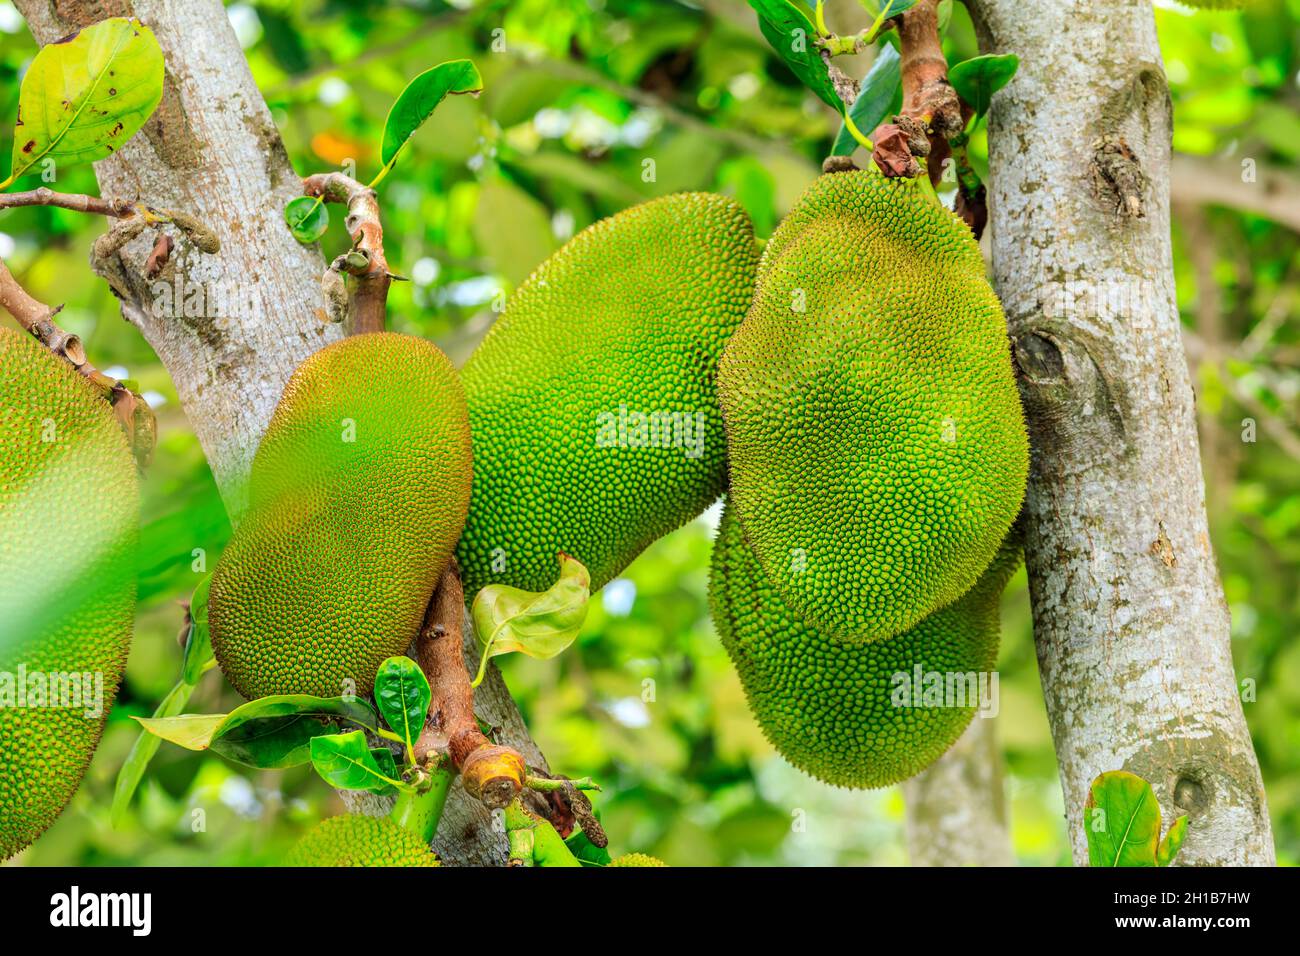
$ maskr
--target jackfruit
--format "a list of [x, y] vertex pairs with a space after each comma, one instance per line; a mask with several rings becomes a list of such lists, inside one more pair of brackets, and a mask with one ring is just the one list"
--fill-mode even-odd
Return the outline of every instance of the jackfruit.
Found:
[[474, 446], [475, 480], [469, 516], [457, 554], [469, 593], [496, 582], [540, 593], [555, 582], [557, 553], [573, 555], [590, 570], [594, 591], [612, 579], [650, 543], [693, 518], [720, 495], [725, 478], [725, 441], [714, 386], [718, 356], [749, 307], [759, 255], [748, 216], [732, 199], [706, 194], [677, 194], [639, 205], [588, 227], [543, 263], [514, 294], [505, 311], [463, 368]]
[[844, 641], [870, 642], [898, 634], [967, 591], [998, 549], [1020, 507], [1028, 470], [1027, 435], [1012, 370], [1004, 314], [984, 275], [982, 257], [969, 229], [912, 181], [885, 178], [873, 170], [824, 174], [804, 194], [764, 250], [753, 307], [723, 353], [717, 381], [726, 424], [733, 502], [760, 563], [783, 600], [809, 624]]
[[1204, 9], [1224, 10], [1235, 9], [1246, 9], [1258, 5], [1258, 0], [1177, 0], [1187, 6]]
[[438, 867], [440, 862], [426, 843], [415, 833], [387, 819], [358, 815], [341, 815], [326, 819], [305, 834], [295, 845], [285, 859], [284, 866], [313, 867]]
[[[999, 645], [999, 597], [1020, 562], [1019, 538], [1010, 534], [979, 581], [967, 594], [899, 636], [868, 644], [844, 642], [828, 637], [801, 621], [769, 582], [747, 544], [735, 508], [728, 501], [714, 546], [710, 584], [710, 604], [716, 629], [740, 677], [751, 709], [765, 736], [789, 763], [822, 781], [850, 788], [874, 788], [892, 784], [918, 773], [944, 753], [967, 727], [983, 694], [989, 693]], [[952, 695], [936, 697], [936, 688], [947, 688], [951, 681]]]
[[667, 864], [655, 857], [640, 853], [628, 853], [614, 859], [607, 865], [611, 867], [667, 867]]
[[419, 630], [431, 595], [451, 556], [468, 508], [472, 474], [466, 402], [454, 368], [436, 347], [419, 339], [388, 332], [347, 337], [313, 354], [292, 374], [252, 464], [249, 509], [215, 568], [209, 591], [209, 623], [215, 657], [231, 682], [246, 698], [295, 693], [335, 696], [347, 692], [368, 695], [380, 662], [404, 652]]
[[136, 594], [136, 550], [138, 530], [138, 481], [134, 458], [107, 402], [85, 378], [27, 335], [0, 328], [0, 860], [31, 844], [51, 825], [76, 790], [98, 742], [121, 680], [131, 640]]

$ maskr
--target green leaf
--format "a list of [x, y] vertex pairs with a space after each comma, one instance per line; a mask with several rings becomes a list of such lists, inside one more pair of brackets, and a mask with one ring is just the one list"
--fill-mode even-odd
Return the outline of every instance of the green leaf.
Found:
[[1092, 782], [1084, 811], [1084, 825], [1091, 866], [1155, 866], [1157, 845], [1161, 823], [1160, 809], [1150, 785], [1140, 777], [1125, 771], [1114, 771], [1101, 774]]
[[945, 34], [950, 23], [951, 19], [954, 0], [941, 0], [937, 6], [938, 26], [939, 32], [941, 37]]
[[485, 658], [517, 651], [534, 658], [547, 659], [558, 655], [572, 643], [585, 619], [590, 591], [590, 575], [582, 564], [568, 555], [560, 555], [560, 576], [554, 586], [540, 594], [502, 585], [490, 585], [480, 590], [473, 603], [472, 614], [477, 634], [485, 646]]
[[396, 760], [392, 751], [384, 747], [370, 748], [371, 754], [383, 775], [391, 779], [399, 779], [400, 775], [397, 767]]
[[428, 118], [447, 95], [469, 94], [476, 96], [483, 90], [483, 82], [478, 70], [470, 60], [462, 59], [444, 62], [416, 76], [402, 92], [392, 106], [385, 122], [381, 153], [382, 168], [370, 185], [375, 186], [385, 177], [408, 140]]
[[[120, 826], [135, 792], [150, 762], [160, 746], [163, 738], [142, 729], [117, 775], [110, 813], [111, 822], [114, 827]], [[193, 685], [182, 680], [162, 699], [152, 716], [154, 720], [173, 719], [183, 711], [194, 689]]]
[[208, 610], [207, 605], [210, 582], [212, 576], [209, 572], [200, 582], [196, 588], [191, 599], [190, 608], [191, 627], [186, 641], [182, 669], [182, 680], [191, 685], [195, 685], [214, 660], [208, 624]]
[[61, 163], [92, 162], [104, 158], [121, 147], [141, 128], [160, 102], [163, 90], [164, 68], [162, 52], [151, 30], [136, 18], [109, 18], [47, 45], [38, 52], [22, 81], [13, 149], [12, 174], [0, 187], [4, 188], [47, 157]]
[[[880, 48], [869, 72], [862, 82], [859, 94], [849, 111], [849, 116], [860, 131], [867, 136], [889, 115], [900, 90], [901, 82], [900, 54], [891, 46], [885, 45]], [[832, 150], [832, 155], [850, 155], [859, 144], [844, 123], [839, 131]]]
[[760, 30], [773, 48], [801, 81], [821, 99], [840, 113], [844, 112], [844, 104], [835, 90], [815, 42], [817, 31], [814, 23], [802, 9], [787, 0], [747, 0], [758, 15]]
[[583, 830], [579, 828], [563, 841], [580, 863], [599, 866], [607, 866], [612, 860], [607, 848], [597, 847], [592, 843]]
[[319, 240], [327, 230], [329, 223], [329, 214], [327, 206], [318, 198], [300, 196], [290, 200], [284, 207], [284, 218], [294, 238], [302, 244], [310, 244]]
[[377, 722], [375, 713], [368, 703], [358, 698], [323, 698], [306, 695], [282, 695], [265, 697], [246, 703], [228, 714], [169, 716], [165, 719], [136, 718], [149, 733], [191, 750], [208, 750], [247, 766], [263, 769], [284, 768], [301, 765], [310, 761], [310, 742], [333, 723], [346, 722], [368, 729], [374, 729]]
[[358, 790], [385, 795], [394, 793], [406, 784], [386, 774], [369, 747], [363, 730], [348, 733], [315, 736], [310, 743], [310, 758], [313, 766], [324, 780], [337, 789]]
[[1181, 847], [1187, 835], [1189, 820], [1187, 814], [1177, 818], [1157, 847], [1157, 866], [1169, 866]]
[[982, 55], [963, 61], [950, 68], [948, 79], [959, 95], [974, 111], [977, 119], [987, 114], [993, 95], [1011, 80], [1019, 67], [1019, 57], [1013, 54], [999, 55]]
[[427, 679], [416, 662], [402, 655], [386, 659], [380, 666], [376, 675], [374, 696], [380, 714], [389, 727], [399, 735], [405, 743], [410, 759], [414, 761], [413, 746], [423, 728], [428, 711], [431, 693]]

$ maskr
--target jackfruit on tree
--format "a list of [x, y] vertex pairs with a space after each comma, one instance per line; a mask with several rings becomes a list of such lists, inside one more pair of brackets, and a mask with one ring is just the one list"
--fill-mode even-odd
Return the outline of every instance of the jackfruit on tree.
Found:
[[360, 815], [341, 815], [326, 819], [305, 834], [291, 850], [284, 861], [284, 866], [315, 867], [438, 867], [439, 862], [436, 856], [418, 835], [386, 818]]
[[912, 180], [886, 179], [875, 170], [824, 174], [804, 194], [764, 250], [753, 306], [724, 351], [717, 380], [726, 423], [732, 500], [758, 559], [780, 596], [812, 626], [847, 641], [873, 642], [900, 633], [967, 591], [996, 552], [1020, 507], [1028, 469], [1027, 436], [1012, 370], [1004, 314], [984, 275], [983, 259], [969, 229]]
[[463, 370], [473, 436], [475, 480], [469, 516], [457, 553], [469, 593], [496, 582], [540, 593], [554, 583], [557, 554], [571, 554], [590, 570], [594, 591], [612, 579], [650, 543], [693, 518], [720, 495], [725, 477], [725, 441], [714, 385], [718, 356], [747, 309], [752, 295], [758, 255], [750, 221], [741, 207], [728, 198], [705, 194], [676, 194], [636, 206], [587, 228], [547, 259], [519, 289]]
[[[727, 503], [714, 547], [710, 584], [710, 605], [715, 626], [742, 682], [750, 707], [765, 736], [791, 765], [827, 783], [852, 788], [884, 787], [915, 775], [941, 756], [967, 727], [996, 664], [1000, 633], [998, 599], [1020, 563], [1020, 543], [1013, 531], [971, 591], [901, 635], [873, 643], [849, 643], [827, 636], [803, 621], [776, 592], [748, 545], [732, 502]], [[936, 687], [947, 688], [951, 680], [954, 697], [936, 698]], [[959, 707], [956, 692], [966, 695]]]
[[95, 749], [121, 680], [131, 641], [135, 604], [139, 497], [136, 465], [127, 441], [106, 400], [91, 383], [28, 335], [0, 328], [0, 859], [9, 857], [34, 841], [51, 825], [76, 790]]
[[420, 339], [391, 333], [374, 333], [346, 338], [313, 354], [292, 375], [252, 464], [249, 507], [213, 573], [209, 595], [209, 622], [215, 656], [230, 681], [246, 697], [299, 693], [327, 696], [369, 693], [380, 662], [403, 653], [417, 633], [431, 596], [451, 556], [469, 505], [471, 457], [465, 398], [454, 367], [436, 347]]

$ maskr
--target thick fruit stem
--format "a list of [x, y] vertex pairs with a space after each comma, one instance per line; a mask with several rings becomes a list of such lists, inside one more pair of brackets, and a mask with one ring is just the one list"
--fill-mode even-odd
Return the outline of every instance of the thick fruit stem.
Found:
[[508, 805], [524, 787], [527, 771], [524, 759], [514, 749], [493, 744], [480, 729], [473, 712], [473, 689], [463, 662], [463, 634], [464, 600], [458, 565], [452, 559], [430, 604], [424, 625], [416, 642], [415, 657], [428, 679], [432, 693], [430, 708], [431, 722], [415, 745], [416, 761], [423, 761], [431, 751], [445, 750], [462, 776], [466, 791], [493, 809]]
[[354, 277], [356, 282], [352, 303], [352, 323], [350, 335], [384, 331], [386, 322], [386, 300], [392, 277], [386, 260], [377, 194], [375, 190], [341, 173], [314, 174], [303, 179], [303, 194], [325, 202], [346, 205], [348, 212], [345, 223], [354, 245], [350, 252], [335, 259], [330, 268], [337, 272], [346, 272]]
[[400, 791], [389, 817], [392, 821], [414, 833], [427, 843], [432, 840], [441, 817], [455, 772], [444, 762], [433, 770], [426, 784], [416, 791]]

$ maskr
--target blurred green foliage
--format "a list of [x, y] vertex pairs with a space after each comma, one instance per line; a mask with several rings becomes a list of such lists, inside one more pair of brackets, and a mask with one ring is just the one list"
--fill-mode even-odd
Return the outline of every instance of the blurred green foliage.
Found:
[[[436, 340], [459, 363], [491, 323], [490, 302], [577, 230], [641, 199], [688, 188], [736, 195], [766, 237], [828, 155], [839, 122], [770, 52], [744, 0], [691, 3], [656, 0], [267, 0], [226, 5], [299, 174], [355, 163], [361, 179], [374, 175], [387, 108], [412, 76], [447, 58], [472, 57], [484, 75], [486, 93], [444, 102], [381, 187], [389, 262], [415, 281], [393, 285], [390, 327]], [[710, 627], [706, 604], [707, 558], [715, 511], [656, 544], [598, 597], [576, 645], [554, 661], [502, 658], [508, 681], [554, 770], [602, 782], [598, 803], [615, 850], [644, 850], [677, 864], [898, 864], [906, 861], [900, 791], [850, 792], [815, 783], [776, 758], [748, 714], [737, 678]], [[306, 769], [255, 773], [164, 744], [122, 829], [108, 826], [113, 779], [135, 735], [133, 715], [146, 715], [173, 684], [180, 660], [181, 601], [214, 563], [230, 532], [218, 493], [165, 371], [85, 262], [101, 223], [64, 210], [39, 208], [0, 213], [0, 254], [37, 298], [67, 305], [59, 321], [84, 338], [94, 362], [137, 379], [158, 407], [162, 437], [145, 489], [139, 627], [123, 692], [84, 787], [52, 831], [19, 861], [30, 864], [254, 864], [272, 861], [318, 816], [339, 811], [338, 799]], [[1174, 186], [1177, 289], [1196, 381], [1213, 537], [1232, 613], [1235, 656], [1264, 776], [1281, 861], [1300, 860], [1300, 474], [1296, 421], [1300, 379], [1300, 235], [1246, 211], [1180, 205]], [[1176, 115], [1175, 150], [1280, 168], [1293, 178], [1300, 159], [1300, 0], [1271, 0], [1253, 14], [1197, 13], [1160, 1], [1157, 17]], [[1023, 571], [1006, 594], [1000, 716], [1016, 854], [1026, 864], [1068, 863], [1064, 810], [1038, 681]], [[0, 0], [0, 157], [9, 157], [18, 80], [36, 48], [11, 3]], [[203, 679], [189, 711], [229, 711], [240, 700], [215, 671]], [[959, 3], [946, 43], [953, 61], [977, 54], [973, 28]], [[856, 0], [831, 0], [827, 19], [843, 34], [868, 24]], [[60, 175], [59, 190], [95, 193], [93, 173], [83, 166]], [[337, 215], [321, 247], [334, 255], [346, 241]], [[977, 170], [987, 168], [983, 133], [971, 146]], [[858, 77], [870, 66], [865, 55], [845, 66]], [[1242, 441], [1247, 418], [1257, 423], [1257, 441]]]

